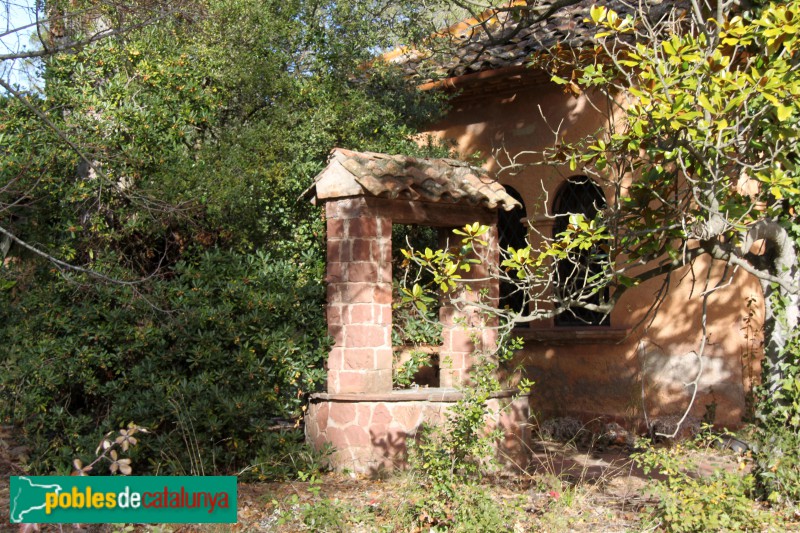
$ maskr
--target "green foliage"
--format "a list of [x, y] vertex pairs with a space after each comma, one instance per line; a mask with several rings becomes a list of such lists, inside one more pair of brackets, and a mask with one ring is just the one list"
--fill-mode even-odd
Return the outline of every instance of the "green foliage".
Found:
[[[509, 360], [515, 351], [521, 347], [521, 339], [509, 340], [502, 334], [497, 346], [490, 350], [480, 345], [480, 330], [472, 334], [472, 342], [476, 348], [471, 355], [472, 361], [469, 384], [460, 389], [462, 397], [447, 411], [444, 422], [433, 426], [423, 425], [409, 446], [409, 464], [416, 481], [424, 488], [424, 495], [412, 503], [418, 526], [442, 530], [452, 528], [488, 527], [500, 518], [493, 502], [475, 486], [485, 473], [493, 469], [496, 444], [503, 436], [499, 428], [490, 431], [487, 426], [489, 412], [487, 403], [493, 394], [501, 389], [497, 376], [500, 363]], [[475, 243], [486, 245], [480, 238], [486, 231], [485, 227], [475, 224], [453, 232], [463, 237], [461, 252], [427, 249], [423, 252], [402, 251], [407, 258], [428, 269], [433, 278], [426, 290], [416, 283], [413, 289], [402, 288], [405, 300], [416, 305], [426, 297], [426, 292], [445, 286], [444, 293], [455, 288], [460, 266], [473, 264], [479, 260], [468, 258]], [[485, 327], [493, 315], [488, 312], [479, 319]]]
[[760, 429], [756, 434], [756, 440], [753, 446], [754, 474], [756, 478], [758, 495], [772, 503], [783, 504], [800, 502], [800, 435], [796, 428], [781, 426]]
[[270, 431], [275, 418], [298, 419], [307, 396], [321, 383], [327, 344], [323, 312], [324, 222], [316, 208], [300, 198], [334, 146], [420, 155], [443, 155], [447, 149], [410, 140], [418, 125], [441, 112], [437, 97], [417, 90], [387, 65], [375, 65], [367, 77], [364, 67], [377, 51], [407, 37], [426, 13], [407, 2], [329, 2], [206, 0], [174, 3], [167, 12], [152, 12], [150, 3], [116, 5], [53, 0], [45, 4], [53, 13], [89, 9], [44, 40], [77, 38], [102, 26], [131, 30], [43, 60], [44, 93], [26, 95], [53, 123], [49, 127], [19, 100], [0, 95], [0, 226], [54, 257], [132, 284], [104, 285], [76, 273], [61, 275], [15, 244], [0, 272], [0, 366], [0, 417], [19, 426], [32, 449], [31, 468], [38, 473], [62, 471], [75, 455], [87, 459], [98, 436], [133, 419], [154, 431], [132, 458], [143, 472], [180, 473], [246, 472], [255, 478], [290, 477], [292, 468], [319, 461], [290, 434]]
[[273, 480], [282, 481], [296, 479], [300, 479], [302, 475], [318, 474], [327, 471], [330, 467], [329, 460], [333, 450], [333, 446], [327, 445], [320, 450], [316, 450], [313, 446], [306, 442], [304, 431], [295, 428], [287, 429], [283, 428], [279, 431], [265, 434], [260, 448], [252, 461], [250, 466], [238, 472], [238, 480], [243, 481], [262, 481]]
[[645, 443], [640, 444], [646, 448], [633, 458], [646, 474], [658, 474], [664, 479], [651, 477], [650, 491], [659, 499], [654, 511], [654, 517], [665, 530], [670, 532], [741, 531], [766, 528], [771, 522], [770, 515], [759, 508], [750, 496], [755, 488], [755, 477], [742, 471], [730, 471], [717, 467], [709, 474], [703, 474], [698, 468], [696, 452], [708, 447], [716, 437], [701, 436], [687, 446], [679, 444], [669, 448], [657, 448]]
[[622, 91], [632, 96], [620, 101], [624, 110], [624, 126], [572, 143], [561, 143], [545, 153], [550, 162], [566, 162], [602, 179], [619, 180], [625, 174], [637, 175], [610, 220], [615, 238], [613, 254], [626, 261], [651, 260], [665, 255], [674, 260], [692, 237], [711, 239], [721, 235], [738, 242], [749, 225], [758, 220], [775, 218], [785, 224], [792, 216], [786, 205], [796, 205], [800, 199], [800, 177], [797, 158], [800, 84], [794, 74], [798, 37], [782, 28], [792, 28], [800, 13], [797, 1], [779, 5], [768, 5], [753, 19], [728, 14], [726, 20], [695, 20], [696, 27], [678, 21], [647, 31], [642, 13], [624, 16], [599, 5], [590, 11], [601, 45], [578, 58], [538, 58], [537, 62], [554, 70], [573, 69], [570, 79], [557, 74], [553, 79], [578, 93], [598, 89], [612, 99]]
[[154, 431], [137, 452], [136, 463], [149, 463], [149, 470], [167, 473], [231, 472], [242, 468], [272, 444], [271, 417], [297, 417], [306, 395], [323, 379], [322, 361], [327, 353], [320, 265], [314, 259], [304, 265], [275, 259], [265, 253], [240, 255], [214, 250], [203, 253], [194, 262], [177, 262], [172, 279], [156, 284], [151, 294], [136, 294], [129, 288], [102, 286], [92, 288], [57, 279], [27, 288], [15, 301], [5, 301], [0, 341], [5, 348], [0, 384], [3, 422], [22, 426], [26, 443], [32, 447], [31, 466], [36, 473], [59, 471], [73, 456], [88, 457], [97, 434], [133, 419]]
[[[557, 145], [543, 154], [548, 163], [567, 164], [617, 188], [617, 203], [604, 217], [613, 237], [609, 251], [616, 270], [609, 284], [615, 290], [612, 301], [637, 282], [688, 266], [701, 256], [708, 256], [761, 278], [766, 305], [763, 381], [756, 413], [762, 427], [755, 475], [761, 493], [773, 499], [795, 500], [796, 461], [790, 446], [800, 427], [800, 353], [796, 324], [800, 305], [796, 255], [799, 245], [797, 215], [800, 204], [800, 81], [797, 75], [797, 58], [800, 53], [800, 1], [721, 6], [711, 18], [700, 10], [670, 10], [656, 22], [644, 8], [624, 16], [600, 5], [590, 9], [590, 19], [597, 27], [597, 46], [576, 52], [557, 49], [551, 57], [540, 56], [536, 62], [556, 73], [552, 79], [574, 94], [603, 95], [616, 116], [599, 135]], [[764, 239], [761, 251], [755, 251], [751, 246], [756, 239]], [[652, 269], [634, 270], [640, 263], [651, 263]]]
[[414, 384], [415, 377], [422, 367], [431, 366], [433, 359], [432, 354], [426, 351], [411, 349], [408, 353], [408, 359], [402, 362], [397, 356], [398, 352], [395, 352], [395, 356], [392, 369], [394, 386], [401, 388], [406, 388]]
[[499, 503], [492, 498], [490, 493], [485, 487], [470, 483], [462, 486], [449, 498], [442, 498], [438, 495], [432, 495], [423, 487], [410, 488], [403, 495], [404, 502], [394, 518], [395, 530], [413, 530], [466, 532], [483, 531], [508, 531], [521, 517], [520, 500], [516, 501]]

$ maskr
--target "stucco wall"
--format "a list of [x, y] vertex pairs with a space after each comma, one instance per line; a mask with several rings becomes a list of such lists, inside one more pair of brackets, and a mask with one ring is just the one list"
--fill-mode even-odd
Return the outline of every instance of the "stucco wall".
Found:
[[[598, 416], [613, 417], [632, 426], [643, 425], [645, 410], [649, 418], [682, 414], [690, 399], [693, 388], [685, 385], [696, 377], [700, 362], [694, 354], [700, 347], [702, 333], [700, 312], [708, 262], [699, 261], [693, 271], [688, 268], [672, 276], [668, 294], [654, 320], [644, 320], [663, 279], [652, 280], [626, 293], [611, 315], [611, 329], [595, 340], [586, 327], [573, 330], [555, 327], [552, 320], [534, 323], [530, 331], [520, 331], [528, 339], [519, 359], [529, 376], [537, 381], [532, 396], [532, 408], [542, 417], [570, 415], [588, 419]], [[504, 161], [498, 150], [513, 154], [539, 150], [553, 143], [556, 128], [570, 141], [593, 133], [607, 123], [602, 99], [566, 95], [559, 86], [517, 75], [479, 95], [480, 84], [471, 86], [469, 95], [454, 98], [452, 109], [447, 118], [429, 129], [432, 135], [453, 140], [462, 157], [479, 151], [486, 159], [485, 168], [496, 174], [502, 183], [513, 186], [524, 198], [529, 219], [535, 222], [544, 212], [545, 202], [552, 202], [558, 186], [568, 177], [581, 174], [566, 167], [534, 166], [516, 175], [502, 170]], [[760, 288], [753, 278], [739, 271], [726, 286], [709, 297], [708, 338], [699, 389], [691, 415], [701, 419], [708, 405], [716, 405], [715, 423], [735, 427], [746, 413], [746, 396], [754, 378], [760, 375], [759, 365], [763, 306]], [[718, 282], [725, 271], [721, 265], [712, 265], [711, 287]], [[612, 190], [605, 188], [606, 197], [611, 200]]]

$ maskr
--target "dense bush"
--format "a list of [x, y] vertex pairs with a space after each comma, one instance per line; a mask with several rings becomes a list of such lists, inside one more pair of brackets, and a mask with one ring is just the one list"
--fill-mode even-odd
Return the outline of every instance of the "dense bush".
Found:
[[757, 441], [754, 446], [754, 470], [758, 486], [759, 495], [774, 503], [800, 502], [800, 434], [796, 428], [774, 428], [762, 429], [758, 432]]
[[658, 499], [653, 511], [659, 527], [668, 532], [733, 531], [762, 530], [769, 525], [771, 517], [752, 500], [751, 496], [755, 488], [755, 480], [752, 474], [715, 468], [710, 475], [700, 473], [698, 461], [703, 451], [719, 437], [704, 433], [684, 445], [678, 445], [668, 448], [657, 448], [641, 441], [642, 450], [634, 456], [635, 462], [648, 474], [657, 472], [661, 477], [651, 479], [647, 490]]
[[[429, 155], [446, 151], [411, 140], [419, 125], [439, 113], [437, 97], [419, 91], [398, 73], [376, 64], [365, 77], [363, 66], [379, 51], [407, 38], [425, 13], [412, 2], [297, 2], [238, 0], [190, 0], [153, 15], [151, 2], [115, 5], [54, 0], [42, 4], [48, 13], [81, 13], [63, 31], [74, 35], [43, 35], [44, 39], [71, 37], [124, 23], [131, 29], [62, 53], [43, 51], [41, 92], [30, 91], [27, 102], [0, 93], [0, 226], [31, 246], [0, 242], [0, 418], [15, 426], [31, 449], [30, 467], [37, 473], [65, 471], [76, 455], [88, 460], [101, 436], [132, 421], [152, 431], [133, 452], [134, 470], [167, 473], [236, 472], [243, 468], [256, 477], [286, 477], [291, 472], [278, 461], [307, 453], [296, 433], [270, 431], [277, 417], [299, 419], [307, 393], [321, 382], [327, 343], [323, 312], [324, 221], [318, 209], [301, 197], [333, 147]], [[51, 270], [63, 261], [85, 270]], [[107, 283], [109, 277], [130, 283]]]
[[276, 447], [276, 437], [268, 431], [275, 418], [297, 416], [308, 392], [313, 391], [324, 375], [322, 362], [327, 350], [323, 309], [322, 264], [310, 256], [297, 263], [272, 259], [267, 253], [243, 255], [211, 249], [193, 260], [176, 263], [174, 278], [153, 283], [147, 294], [136, 293], [132, 287], [86, 286], [52, 278], [48, 284], [39, 282], [21, 292], [3, 291], [1, 342], [6, 354], [0, 373], [0, 411], [4, 423], [22, 426], [24, 442], [31, 447], [31, 468], [39, 473], [65, 470], [75, 455], [90, 457], [99, 434], [122, 427], [130, 420], [153, 431], [136, 451], [135, 464], [162, 473], [230, 472], [245, 466], [265, 447]]

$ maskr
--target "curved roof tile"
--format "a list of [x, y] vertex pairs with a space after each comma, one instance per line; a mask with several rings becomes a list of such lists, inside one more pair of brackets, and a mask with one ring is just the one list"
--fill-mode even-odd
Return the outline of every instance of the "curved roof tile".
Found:
[[453, 159], [432, 159], [367, 152], [359, 152], [337, 148], [331, 152], [328, 166], [316, 176], [313, 184], [303, 196], [313, 196], [313, 201], [351, 196], [366, 195], [391, 199], [411, 200], [435, 203], [464, 203], [475, 206], [480, 205], [493, 209], [512, 210], [520, 204], [506, 193], [505, 189], [484, 170]]

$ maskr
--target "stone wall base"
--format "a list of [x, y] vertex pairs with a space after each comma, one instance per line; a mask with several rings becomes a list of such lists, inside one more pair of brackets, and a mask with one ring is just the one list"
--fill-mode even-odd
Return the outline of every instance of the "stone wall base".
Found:
[[[457, 389], [432, 388], [426, 389], [393, 391], [385, 394], [334, 394], [320, 393], [312, 396], [306, 415], [305, 424], [306, 440], [319, 450], [329, 443], [334, 449], [331, 461], [333, 469], [374, 475], [387, 470], [404, 467], [406, 463], [407, 442], [414, 438], [423, 423], [434, 425], [444, 421], [447, 412], [462, 396]], [[500, 427], [504, 436], [497, 444], [497, 457], [500, 463], [510, 468], [526, 468], [528, 461], [530, 431], [528, 427], [529, 401], [527, 396], [515, 397], [515, 391], [503, 391], [492, 396], [488, 403], [490, 415], [489, 428]]]

